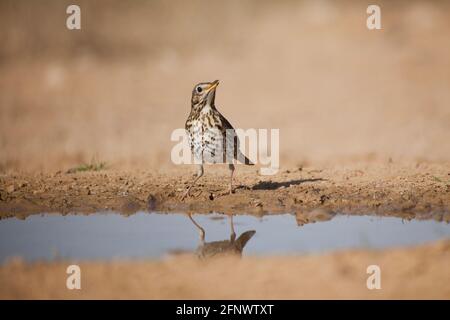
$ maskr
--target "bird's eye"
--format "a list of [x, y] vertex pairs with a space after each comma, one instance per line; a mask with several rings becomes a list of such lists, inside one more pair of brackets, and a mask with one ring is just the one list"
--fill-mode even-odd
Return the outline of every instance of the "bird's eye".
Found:
[[196, 90], [199, 94], [200, 93], [204, 90], [199, 86], [196, 88]]

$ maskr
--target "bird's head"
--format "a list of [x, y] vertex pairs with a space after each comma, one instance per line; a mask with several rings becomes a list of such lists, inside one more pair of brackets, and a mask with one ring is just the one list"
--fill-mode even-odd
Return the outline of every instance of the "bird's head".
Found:
[[200, 83], [195, 86], [192, 92], [192, 95], [191, 102], [193, 106], [200, 104], [207, 104], [213, 106], [214, 104], [215, 94], [216, 88], [219, 84], [219, 80], [214, 80], [216, 81], [210, 82]]

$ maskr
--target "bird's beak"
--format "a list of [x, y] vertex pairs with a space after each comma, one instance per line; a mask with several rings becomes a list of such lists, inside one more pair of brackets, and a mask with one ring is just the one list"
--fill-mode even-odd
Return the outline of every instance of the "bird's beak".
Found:
[[207, 92], [209, 92], [214, 89], [219, 85], [219, 80], [215, 80], [215, 81], [211, 83], [211, 85], [207, 88]]

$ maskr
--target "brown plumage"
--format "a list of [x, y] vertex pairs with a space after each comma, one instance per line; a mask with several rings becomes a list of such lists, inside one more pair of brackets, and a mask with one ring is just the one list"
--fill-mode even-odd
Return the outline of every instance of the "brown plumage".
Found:
[[232, 193], [232, 181], [235, 168], [233, 162], [237, 160], [247, 165], [254, 165], [239, 149], [239, 141], [234, 129], [230, 123], [217, 109], [215, 105], [215, 94], [219, 81], [217, 80], [210, 83], [200, 83], [195, 86], [192, 92], [191, 105], [191, 111], [186, 122], [185, 127], [189, 140], [195, 162], [198, 166], [196, 177], [184, 194], [182, 199], [189, 195], [191, 189], [203, 174], [203, 163], [228, 163], [230, 171], [230, 179], [229, 192]]

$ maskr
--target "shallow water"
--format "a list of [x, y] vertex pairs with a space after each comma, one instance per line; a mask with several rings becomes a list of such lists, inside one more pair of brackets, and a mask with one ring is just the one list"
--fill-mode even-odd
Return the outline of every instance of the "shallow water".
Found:
[[[200, 243], [198, 227], [185, 214], [158, 214], [140, 213], [126, 217], [118, 214], [106, 213], [100, 213], [89, 215], [36, 215], [23, 220], [13, 218], [0, 221], [0, 263], [11, 257], [19, 256], [27, 260], [36, 260], [62, 258], [75, 259], [150, 258], [157, 258], [169, 253], [184, 251], [194, 251]], [[315, 253], [350, 248], [381, 248], [413, 245], [444, 238], [450, 238], [450, 224], [428, 220], [403, 221], [399, 218], [370, 216], [336, 216], [330, 220], [297, 226], [295, 215], [286, 214], [282, 215], [265, 216], [261, 218], [240, 215], [233, 218], [234, 226], [237, 237], [247, 230], [256, 230], [255, 234], [247, 243], [243, 251], [243, 255], [266, 255]], [[230, 220], [228, 216], [214, 214], [210, 215], [193, 215], [194, 221], [205, 230], [205, 242], [230, 239]]]

